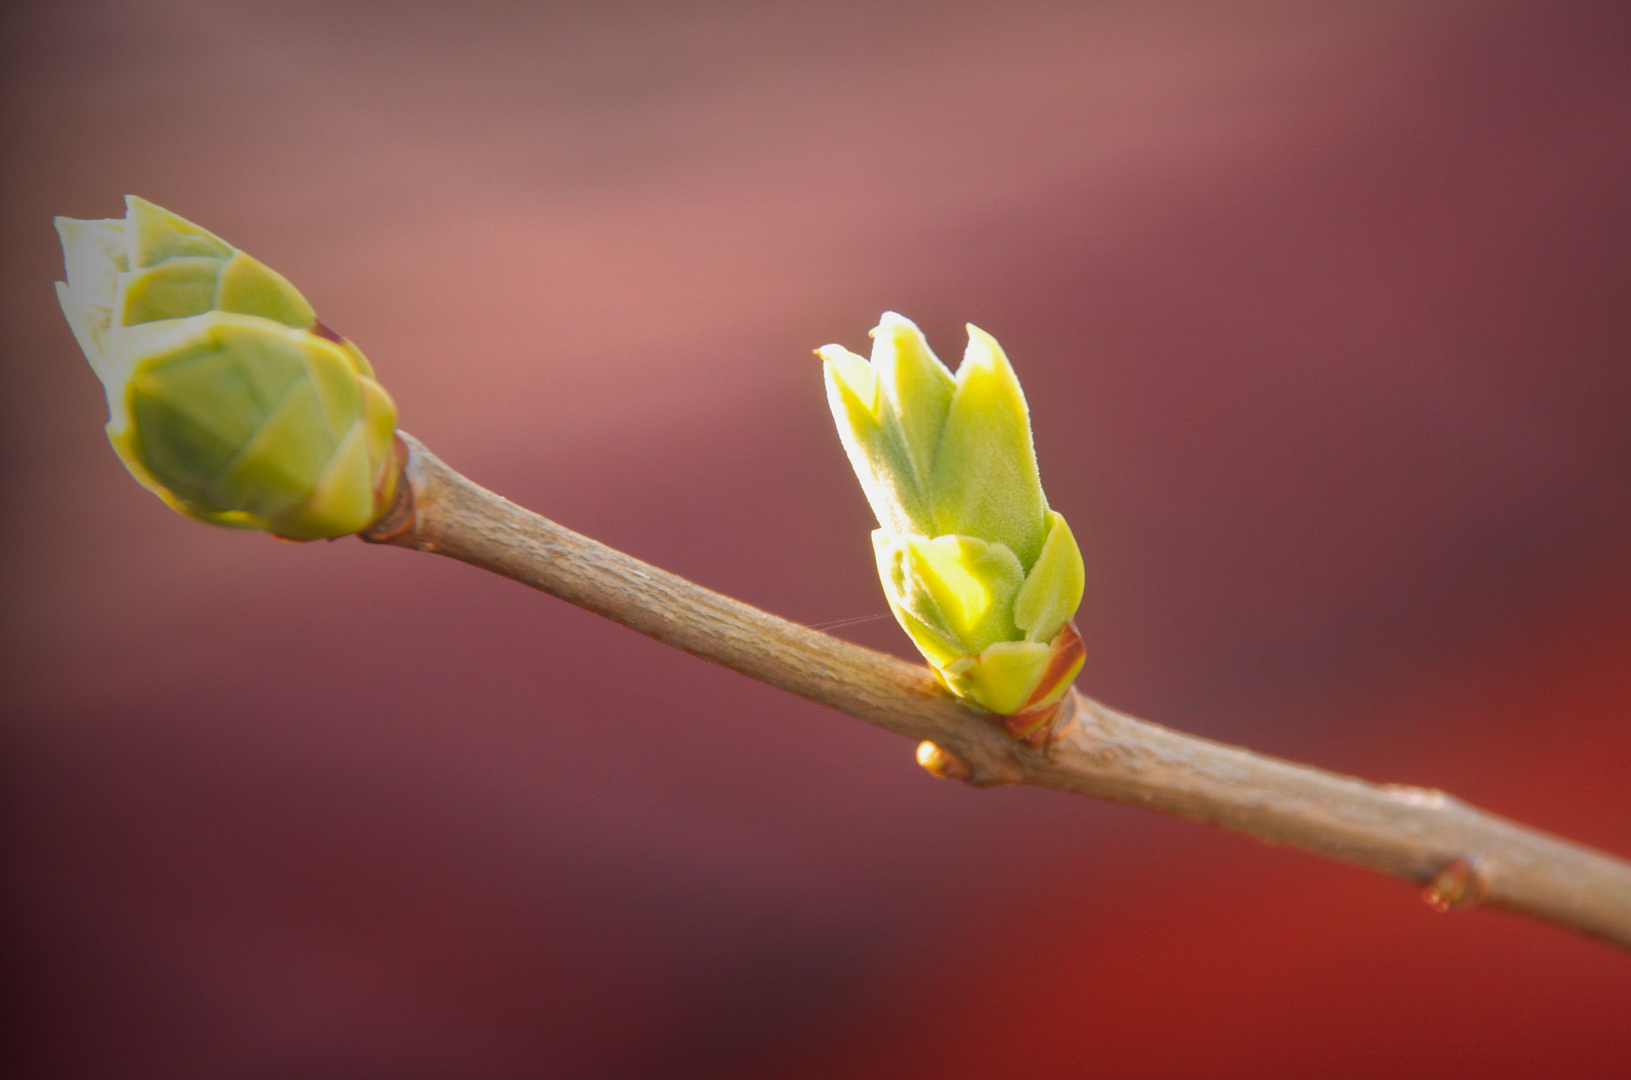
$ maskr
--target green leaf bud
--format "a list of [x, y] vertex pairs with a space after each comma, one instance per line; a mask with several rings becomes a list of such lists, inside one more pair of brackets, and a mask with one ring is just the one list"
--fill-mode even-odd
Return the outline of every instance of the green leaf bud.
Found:
[[308, 301], [281, 275], [213, 234], [145, 200], [129, 195], [124, 219], [55, 219], [65, 254], [67, 283], [57, 283], [58, 298], [78, 342], [108, 394], [110, 443], [134, 477], [176, 510], [199, 520], [227, 526], [262, 529], [292, 540], [336, 537], [366, 529], [391, 503], [399, 470], [394, 458], [395, 407], [359, 350], [321, 324]]
[[1042, 739], [1082, 661], [1082, 644], [1071, 620], [1081, 600], [1085, 577], [1080, 552], [1065, 520], [1048, 507], [1039, 482], [1026, 402], [1011, 366], [995, 339], [970, 325], [968, 349], [955, 376], [939, 361], [914, 323], [888, 312], [875, 330], [870, 361], [834, 344], [817, 351], [824, 361], [828, 398], [844, 446], [880, 526], [873, 535], [880, 580], [896, 617], [949, 689], [966, 701], [1004, 718], [1001, 725], [1018, 739]]

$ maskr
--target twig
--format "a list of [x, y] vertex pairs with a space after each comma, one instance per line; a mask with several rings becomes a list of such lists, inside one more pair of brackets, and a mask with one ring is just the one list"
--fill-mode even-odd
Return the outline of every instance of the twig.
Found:
[[1435, 790], [1371, 783], [1181, 733], [1116, 712], [1073, 691], [1050, 746], [1034, 751], [1001, 735], [986, 720], [949, 697], [926, 668], [855, 645], [760, 611], [581, 536], [475, 485], [403, 434], [404, 477], [395, 506], [362, 538], [446, 555], [546, 591], [675, 647], [939, 749], [935, 770], [977, 785], [1027, 783], [1144, 806], [1393, 874], [1424, 887], [1427, 901], [1444, 910], [1483, 904], [1521, 913], [1631, 947], [1631, 863], [1502, 819]]

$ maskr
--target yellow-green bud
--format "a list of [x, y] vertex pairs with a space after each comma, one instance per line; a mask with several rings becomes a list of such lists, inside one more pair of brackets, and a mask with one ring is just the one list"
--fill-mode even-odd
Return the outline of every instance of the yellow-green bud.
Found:
[[1004, 718], [1003, 727], [1017, 738], [1042, 738], [1083, 661], [1081, 639], [1070, 621], [1081, 601], [1084, 579], [1082, 557], [1065, 519], [1048, 507], [1039, 482], [1026, 403], [1013, 370], [995, 339], [970, 324], [967, 352], [955, 376], [935, 357], [917, 326], [895, 313], [886, 313], [874, 331], [871, 362], [835, 344], [822, 348], [828, 397], [843, 443], [880, 526], [873, 534], [879, 572], [892, 612], [949, 688], [961, 698]]
[[395, 407], [360, 351], [321, 324], [306, 300], [284, 277], [205, 230], [139, 197], [127, 196], [125, 218], [96, 220], [55, 219], [64, 248], [67, 281], [56, 288], [73, 333], [108, 393], [110, 442], [133, 476], [179, 512], [206, 522], [269, 531], [292, 540], [336, 537], [365, 529], [389, 506], [398, 474], [393, 451]]

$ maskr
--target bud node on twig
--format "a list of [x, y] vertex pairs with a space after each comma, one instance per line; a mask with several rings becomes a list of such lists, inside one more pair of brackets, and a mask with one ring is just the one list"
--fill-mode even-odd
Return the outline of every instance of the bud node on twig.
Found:
[[1489, 882], [1481, 870], [1481, 859], [1475, 856], [1471, 858], [1458, 857], [1443, 868], [1423, 890], [1423, 899], [1433, 909], [1440, 912], [1471, 909], [1480, 905], [1489, 897]]
[[973, 778], [973, 770], [962, 758], [930, 741], [922, 741], [916, 750], [916, 758], [919, 765], [935, 776], [944, 779], [967, 781]]

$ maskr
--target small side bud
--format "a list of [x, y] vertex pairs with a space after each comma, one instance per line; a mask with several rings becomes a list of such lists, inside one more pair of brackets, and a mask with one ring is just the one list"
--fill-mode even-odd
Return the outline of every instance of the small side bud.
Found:
[[924, 741], [919, 744], [916, 754], [918, 764], [926, 770], [937, 777], [944, 779], [967, 781], [973, 776], [973, 771], [961, 758], [930, 741]]
[[148, 201], [129, 195], [124, 219], [56, 219], [68, 270], [57, 294], [74, 335], [106, 390], [110, 415], [107, 431], [114, 449], [134, 477], [180, 513], [208, 523], [268, 531], [290, 540], [335, 537], [366, 529], [391, 503], [399, 470], [394, 456], [395, 406], [358, 349], [319, 323], [309, 302], [282, 276], [215, 235]]
[[1488, 898], [1489, 888], [1487, 879], [1482, 871], [1479, 860], [1458, 857], [1445, 866], [1423, 890], [1423, 899], [1433, 909], [1440, 912], [1469, 909], [1480, 905]]

